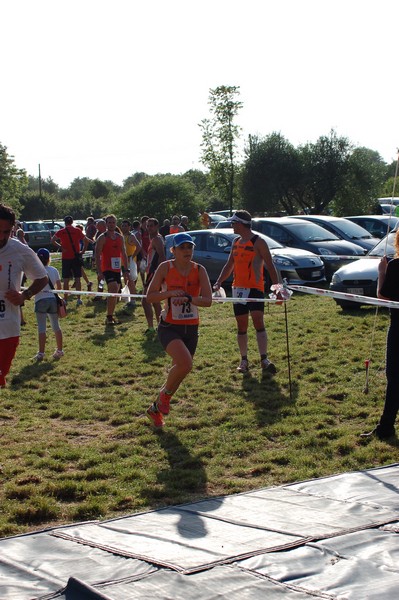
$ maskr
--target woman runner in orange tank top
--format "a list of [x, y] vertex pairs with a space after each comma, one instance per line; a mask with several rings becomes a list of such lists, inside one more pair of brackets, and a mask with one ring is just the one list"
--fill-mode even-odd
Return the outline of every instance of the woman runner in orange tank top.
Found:
[[212, 292], [208, 275], [204, 267], [192, 261], [194, 242], [192, 238], [188, 233], [183, 232], [175, 235], [172, 250], [175, 259], [160, 264], [149, 286], [146, 299], [150, 303], [156, 303], [165, 300], [165, 305], [158, 328], [158, 337], [163, 347], [172, 359], [172, 366], [169, 371], [167, 379], [160, 391], [158, 399], [147, 409], [147, 415], [156, 427], [164, 426], [163, 416], [169, 414], [170, 399], [177, 390], [183, 380], [191, 370], [198, 339], [198, 307], [210, 306], [212, 302]]

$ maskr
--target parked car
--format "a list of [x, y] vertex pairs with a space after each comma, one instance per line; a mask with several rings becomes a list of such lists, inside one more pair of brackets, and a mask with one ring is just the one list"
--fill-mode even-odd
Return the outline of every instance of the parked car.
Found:
[[22, 221], [21, 225], [25, 235], [25, 239], [28, 244], [33, 250], [37, 250], [42, 247], [49, 249], [51, 249], [51, 235], [50, 231], [46, 225], [43, 221]]
[[373, 238], [370, 233], [355, 223], [353, 223], [344, 218], [322, 215], [302, 215], [300, 216], [295, 216], [292, 218], [300, 218], [317, 224], [334, 234], [340, 239], [355, 243], [363, 248], [367, 251], [371, 250], [379, 241], [380, 238]]
[[[391, 232], [380, 241], [365, 257], [342, 267], [334, 273], [330, 285], [330, 290], [360, 295], [376, 297], [377, 293], [378, 265], [382, 256], [386, 255], [392, 257], [395, 255], [394, 240], [396, 232]], [[337, 304], [343, 308], [358, 308], [362, 303], [348, 300], [338, 299], [334, 299]]]
[[227, 218], [223, 215], [216, 213], [208, 213], [209, 218], [211, 223], [211, 227], [215, 227], [218, 223], [222, 222], [226, 222]]
[[363, 256], [367, 251], [356, 244], [345, 240], [340, 240], [337, 236], [318, 225], [302, 219], [289, 217], [268, 218], [256, 218], [252, 219], [252, 229], [260, 232], [279, 242], [284, 246], [294, 247], [309, 251], [320, 256], [324, 262], [327, 281], [331, 279], [332, 275], [338, 268], [354, 259], [351, 257]]
[[[310, 252], [293, 248], [287, 248], [270, 238], [260, 233], [258, 234], [267, 242], [276, 268], [282, 279], [287, 279], [288, 283], [300, 285], [319, 284], [326, 282], [324, 266], [320, 258]], [[194, 239], [195, 245], [193, 259], [205, 267], [212, 283], [216, 281], [229, 255], [233, 241], [238, 236], [230, 229], [223, 229], [198, 230], [189, 232]], [[170, 250], [172, 246], [174, 234], [166, 236], [166, 255], [168, 259], [172, 257]], [[269, 291], [271, 281], [267, 275], [265, 289]], [[227, 280], [228, 284], [232, 282], [232, 276]]]
[[233, 208], [233, 210], [231, 214], [230, 210], [212, 211], [211, 215], [212, 214], [215, 214], [224, 216], [225, 218], [229, 218], [235, 212]]
[[398, 206], [399, 204], [399, 197], [385, 197], [381, 198], [378, 198], [377, 200], [380, 205], [392, 205]]
[[359, 225], [368, 231], [373, 237], [381, 239], [386, 236], [389, 231], [396, 229], [399, 222], [399, 217], [386, 215], [361, 215], [357, 216], [350, 216], [345, 218]]
[[63, 221], [45, 220], [43, 222], [50, 231], [52, 236], [53, 236], [55, 232], [64, 227], [65, 227], [65, 223]]
[[396, 215], [396, 211], [397, 207], [395, 204], [380, 204], [380, 207], [383, 215]]

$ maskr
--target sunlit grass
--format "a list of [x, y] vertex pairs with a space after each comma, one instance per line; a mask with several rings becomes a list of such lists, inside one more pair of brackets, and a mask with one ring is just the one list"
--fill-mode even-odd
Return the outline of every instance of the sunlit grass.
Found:
[[[105, 303], [85, 300], [82, 308], [71, 307], [68, 317], [62, 321], [65, 355], [59, 362], [50, 359], [55, 344], [50, 332], [46, 352], [48, 358], [38, 365], [31, 360], [37, 351], [36, 326], [32, 308], [25, 308], [28, 324], [23, 329], [21, 343], [9, 377], [10, 386], [0, 392], [1, 449], [0, 532], [3, 536], [66, 522], [105, 518], [208, 496], [228, 494], [351, 470], [363, 469], [396, 461], [398, 444], [359, 439], [359, 433], [373, 427], [381, 410], [385, 391], [384, 362], [388, 313], [381, 312], [376, 320], [374, 307], [344, 313], [331, 299], [296, 294], [287, 305], [291, 384], [289, 378], [284, 307], [271, 305], [266, 308], [265, 319], [269, 337], [269, 355], [279, 369], [274, 379], [262, 377], [252, 328], [249, 337], [250, 374], [243, 376], [235, 371], [239, 358], [236, 342], [236, 329], [231, 305], [216, 305], [201, 311], [201, 333], [194, 369], [172, 401], [172, 408], [164, 431], [155, 432], [144, 414], [165, 378], [169, 361], [157, 340], [145, 339], [146, 324], [141, 306], [127, 314], [120, 303], [116, 309], [122, 324], [109, 331], [104, 325]], [[372, 357], [368, 396], [364, 394], [365, 374], [364, 360]]]

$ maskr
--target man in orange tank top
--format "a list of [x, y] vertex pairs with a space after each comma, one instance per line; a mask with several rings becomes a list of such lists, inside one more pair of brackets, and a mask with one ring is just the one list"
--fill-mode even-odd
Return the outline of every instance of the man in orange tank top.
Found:
[[266, 241], [251, 230], [251, 216], [246, 210], [238, 210], [230, 219], [234, 233], [239, 235], [234, 241], [228, 260], [214, 286], [215, 290], [219, 289], [222, 283], [233, 271], [233, 297], [238, 298], [234, 306], [234, 312], [237, 324], [237, 339], [241, 357], [241, 361], [237, 369], [241, 373], [248, 372], [249, 366], [247, 354], [248, 344], [247, 332], [250, 312], [256, 334], [257, 342], [262, 370], [270, 374], [276, 374], [276, 366], [267, 358], [267, 335], [264, 323], [264, 302], [256, 301], [245, 301], [246, 298], [260, 299], [264, 298], [264, 285], [263, 270], [265, 265], [273, 284], [280, 283], [278, 274], [275, 267]]
[[[113, 293], [119, 293], [121, 285], [121, 270], [123, 267], [125, 276], [130, 282], [130, 271], [123, 236], [116, 231], [116, 217], [113, 215], [108, 215], [105, 219], [107, 230], [99, 236], [95, 246], [97, 271], [100, 281], [104, 279], [107, 282], [108, 292]], [[107, 299], [107, 312], [106, 325], [114, 325], [120, 323], [114, 317], [114, 311], [116, 306], [117, 298], [110, 296]]]

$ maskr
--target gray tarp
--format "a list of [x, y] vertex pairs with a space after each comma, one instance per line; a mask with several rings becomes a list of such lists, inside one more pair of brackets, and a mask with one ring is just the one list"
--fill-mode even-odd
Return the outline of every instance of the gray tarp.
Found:
[[201, 501], [128, 516], [103, 522], [89, 522], [0, 540], [0, 598], [6, 600], [58, 599], [71, 600], [150, 598], [163, 598], [208, 600], [221, 597], [253, 599], [263, 596], [271, 600], [283, 598], [394, 599], [399, 598], [399, 464], [391, 466]]

